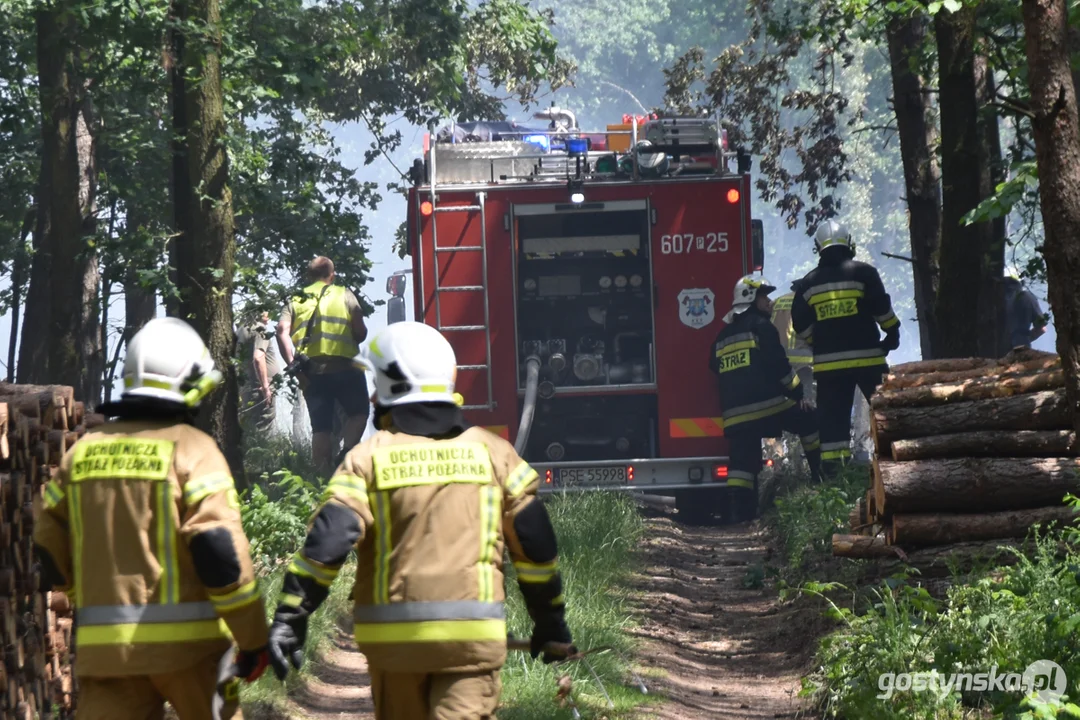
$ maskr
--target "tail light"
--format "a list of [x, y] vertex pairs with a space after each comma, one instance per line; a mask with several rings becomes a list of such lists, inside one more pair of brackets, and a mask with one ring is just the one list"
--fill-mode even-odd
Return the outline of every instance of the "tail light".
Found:
[[627, 470], [627, 474], [628, 482], [634, 482], [634, 466], [628, 466]]
[[714, 480], [726, 480], [728, 476], [728, 467], [723, 465], [717, 465], [713, 467], [713, 476]]
[[548, 469], [545, 473], [545, 484], [551, 484], [552, 482], [552, 470]]

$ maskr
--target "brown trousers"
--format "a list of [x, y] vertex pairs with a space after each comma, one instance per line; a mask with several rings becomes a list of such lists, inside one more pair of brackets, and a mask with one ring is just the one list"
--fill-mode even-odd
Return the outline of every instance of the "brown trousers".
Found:
[[[179, 720], [212, 720], [212, 702], [216, 691], [218, 656], [214, 655], [182, 671], [162, 675], [115, 677], [78, 677], [79, 690], [75, 720], [162, 720], [165, 716], [165, 701], [170, 702]], [[222, 714], [222, 720], [243, 720], [234, 691], [234, 698], [226, 704]]]
[[473, 673], [448, 673], [430, 674], [388, 673], [370, 669], [371, 684], [376, 720], [496, 720], [496, 710], [500, 699], [501, 687], [498, 670]]

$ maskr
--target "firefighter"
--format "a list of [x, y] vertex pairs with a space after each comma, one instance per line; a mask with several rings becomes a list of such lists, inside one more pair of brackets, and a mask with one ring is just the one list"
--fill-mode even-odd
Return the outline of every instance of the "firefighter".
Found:
[[[356, 360], [375, 373], [375, 434], [351, 450], [332, 478], [312, 520], [305, 544], [289, 565], [270, 635], [271, 664], [280, 679], [301, 665], [308, 619], [324, 599], [352, 548], [358, 549], [358, 568], [353, 592], [355, 640], [368, 659], [376, 720], [494, 718], [500, 695], [499, 671], [507, 655], [502, 564], [504, 542], [509, 550], [534, 628], [531, 640], [532, 656], [537, 658], [548, 641], [571, 643], [558, 567], [556, 538], [544, 506], [536, 496], [539, 476], [509, 443], [483, 429], [466, 425], [455, 397], [456, 357], [448, 341], [434, 329], [417, 322], [398, 322], [379, 331]], [[556, 660], [544, 652], [544, 662]]]
[[278, 346], [286, 365], [285, 372], [299, 378], [308, 409], [312, 432], [312, 458], [323, 477], [329, 476], [335, 465], [337, 436], [334, 432], [335, 415], [340, 405], [346, 416], [342, 434], [346, 451], [359, 443], [366, 429], [369, 409], [365, 375], [353, 366], [352, 360], [367, 334], [363, 311], [353, 292], [335, 282], [334, 264], [329, 258], [320, 256], [310, 261], [307, 272], [309, 285], [304, 288], [302, 297], [297, 297], [284, 307], [276, 329]]
[[777, 330], [789, 361], [796, 374], [799, 378], [807, 397], [812, 400], [813, 376], [813, 357], [812, 350], [806, 342], [796, 334], [792, 326], [791, 311], [795, 293], [793, 291], [779, 297], [774, 301], [771, 317], [771, 322]]
[[[793, 328], [813, 349], [823, 468], [825, 477], [834, 476], [851, 457], [850, 440], [851, 419], [856, 388], [869, 400], [880, 383], [887, 368], [886, 354], [900, 346], [900, 321], [893, 311], [890, 298], [876, 269], [868, 264], [854, 260], [854, 244], [850, 232], [836, 220], [826, 220], [815, 233], [815, 251], [820, 257], [818, 266], [794, 284], [795, 298], [792, 309]], [[879, 333], [878, 326], [886, 333], [883, 340]]]
[[256, 583], [230, 468], [212, 438], [192, 425], [198, 406], [222, 379], [198, 333], [179, 318], [154, 319], [131, 338], [124, 363], [124, 391], [119, 401], [102, 405], [100, 411], [112, 420], [85, 435], [64, 457], [56, 477], [47, 483], [34, 527], [34, 539], [41, 563], [43, 588], [68, 591], [75, 603], [75, 673], [79, 680], [78, 720], [143, 720], [161, 717], [167, 700], [182, 720], [241, 719], [236, 693], [239, 680], [255, 681], [267, 666], [268, 631], [263, 601]]
[[732, 310], [723, 318], [726, 325], [717, 336], [712, 348], [710, 367], [718, 375], [723, 413], [724, 434], [729, 439], [730, 455], [727, 485], [730, 493], [732, 518], [735, 522], [753, 520], [757, 509], [756, 481], [762, 465], [762, 438], [779, 436], [785, 430], [799, 434], [815, 482], [820, 480], [819, 470], [820, 464], [819, 437], [809, 402], [804, 399], [804, 388], [791, 366], [777, 331], [770, 321], [772, 302], [768, 296], [776, 288], [763, 279], [745, 276], [735, 284]]

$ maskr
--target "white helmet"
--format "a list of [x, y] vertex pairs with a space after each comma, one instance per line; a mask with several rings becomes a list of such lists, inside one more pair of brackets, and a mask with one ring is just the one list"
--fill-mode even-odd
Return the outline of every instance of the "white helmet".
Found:
[[816, 231], [814, 240], [815, 244], [815, 249], [819, 252], [828, 247], [840, 245], [845, 246], [854, 252], [854, 244], [851, 234], [844, 225], [835, 220], [830, 219], [823, 222]]
[[367, 342], [355, 359], [356, 364], [375, 373], [375, 395], [378, 406], [389, 407], [408, 403], [437, 402], [460, 404], [454, 390], [457, 371], [456, 357], [453, 348], [443, 335], [428, 325], [412, 321], [404, 321], [389, 325], [381, 330]]
[[777, 289], [762, 277], [758, 278], [751, 275], [747, 275], [739, 279], [734, 286], [733, 295], [733, 307], [723, 318], [723, 322], [730, 324], [736, 315], [749, 308], [755, 301], [759, 293], [767, 295]]
[[208, 349], [199, 335], [189, 324], [179, 318], [167, 317], [152, 320], [136, 333], [128, 344], [123, 370], [124, 388], [122, 396], [126, 398], [139, 397], [173, 402], [194, 408], [222, 381], [222, 375], [216, 369]]

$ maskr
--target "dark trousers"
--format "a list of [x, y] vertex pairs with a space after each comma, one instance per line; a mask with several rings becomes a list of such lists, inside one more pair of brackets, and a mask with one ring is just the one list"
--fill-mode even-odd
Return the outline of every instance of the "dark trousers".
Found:
[[851, 421], [856, 388], [869, 400], [880, 384], [887, 369], [886, 364], [868, 367], [816, 373], [818, 421], [820, 429], [822, 472], [826, 479], [835, 477], [851, 457]]
[[762, 468], [762, 439], [768, 437], [779, 437], [785, 430], [799, 436], [810, 467], [813, 480], [819, 483], [821, 461], [820, 440], [815, 416], [812, 412], [804, 411], [798, 404], [776, 415], [736, 426], [726, 433], [729, 443], [729, 468], [727, 484], [733, 519], [737, 522], [753, 519], [757, 511], [757, 478]]

